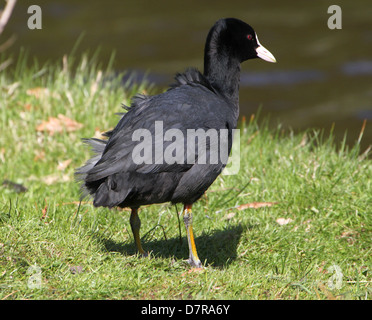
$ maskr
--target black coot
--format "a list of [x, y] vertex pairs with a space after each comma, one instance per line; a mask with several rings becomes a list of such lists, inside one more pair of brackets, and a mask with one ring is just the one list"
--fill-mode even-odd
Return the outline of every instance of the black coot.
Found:
[[139, 234], [140, 224], [138, 209], [141, 205], [166, 202], [184, 203], [183, 217], [187, 233], [189, 248], [189, 262], [192, 266], [201, 267], [193, 238], [191, 208], [193, 203], [198, 200], [218, 176], [226, 165], [226, 157], [222, 156], [224, 147], [230, 154], [232, 142], [232, 130], [236, 128], [239, 112], [239, 97], [240, 65], [243, 61], [259, 57], [270, 62], [276, 62], [274, 56], [260, 44], [253, 28], [242, 21], [232, 18], [217, 20], [207, 36], [204, 55], [204, 74], [195, 69], [189, 69], [184, 73], [176, 75], [176, 81], [166, 92], [153, 96], [137, 95], [115, 128], [107, 134], [108, 140], [91, 139], [87, 140], [97, 155], [76, 171], [81, 179], [84, 192], [94, 198], [94, 207], [131, 207], [130, 222], [137, 249], [141, 254], [146, 255], [142, 247]]

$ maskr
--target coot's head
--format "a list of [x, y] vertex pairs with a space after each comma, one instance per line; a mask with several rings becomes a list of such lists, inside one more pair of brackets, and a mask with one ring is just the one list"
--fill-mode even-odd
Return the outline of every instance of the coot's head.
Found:
[[218, 20], [209, 32], [206, 44], [206, 54], [210, 56], [233, 57], [242, 62], [249, 59], [260, 58], [269, 62], [276, 62], [275, 57], [266, 48], [261, 45], [253, 28], [246, 23], [238, 19], [232, 18]]

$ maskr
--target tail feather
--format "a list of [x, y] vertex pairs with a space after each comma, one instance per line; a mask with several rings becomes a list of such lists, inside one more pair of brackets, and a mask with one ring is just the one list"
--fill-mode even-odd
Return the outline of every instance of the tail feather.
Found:
[[83, 139], [83, 141], [91, 146], [92, 150], [95, 154], [92, 158], [87, 161], [85, 165], [79, 168], [75, 172], [75, 176], [77, 180], [81, 182], [81, 186], [82, 198], [84, 198], [89, 195], [93, 195], [96, 190], [88, 187], [85, 182], [86, 178], [90, 171], [96, 164], [100, 159], [107, 143], [107, 141], [93, 138], [91, 139]]

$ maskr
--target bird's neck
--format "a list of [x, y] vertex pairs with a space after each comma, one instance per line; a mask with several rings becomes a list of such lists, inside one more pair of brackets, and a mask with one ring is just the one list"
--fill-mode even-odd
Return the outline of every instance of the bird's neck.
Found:
[[234, 105], [237, 109], [239, 105], [239, 95], [240, 73], [240, 63], [237, 59], [224, 57], [223, 58], [212, 54], [205, 54], [204, 61], [204, 75], [209, 81], [215, 89], [229, 100]]

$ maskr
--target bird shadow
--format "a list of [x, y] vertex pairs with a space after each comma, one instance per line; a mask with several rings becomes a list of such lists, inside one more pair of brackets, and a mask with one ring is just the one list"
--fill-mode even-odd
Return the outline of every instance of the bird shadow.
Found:
[[[221, 230], [213, 230], [205, 232], [200, 236], [196, 237], [195, 240], [199, 257], [205, 266], [211, 266], [217, 268], [222, 268], [226, 267], [234, 261], [237, 257], [237, 247], [243, 231], [249, 227], [240, 225], [229, 226]], [[189, 252], [186, 236], [181, 238], [176, 237], [167, 239], [143, 241], [144, 250], [151, 253], [156, 258], [171, 258], [185, 260], [188, 258]], [[100, 241], [108, 252], [117, 252], [125, 256], [136, 254], [134, 241], [127, 243], [116, 242], [111, 239], [101, 237]]]

